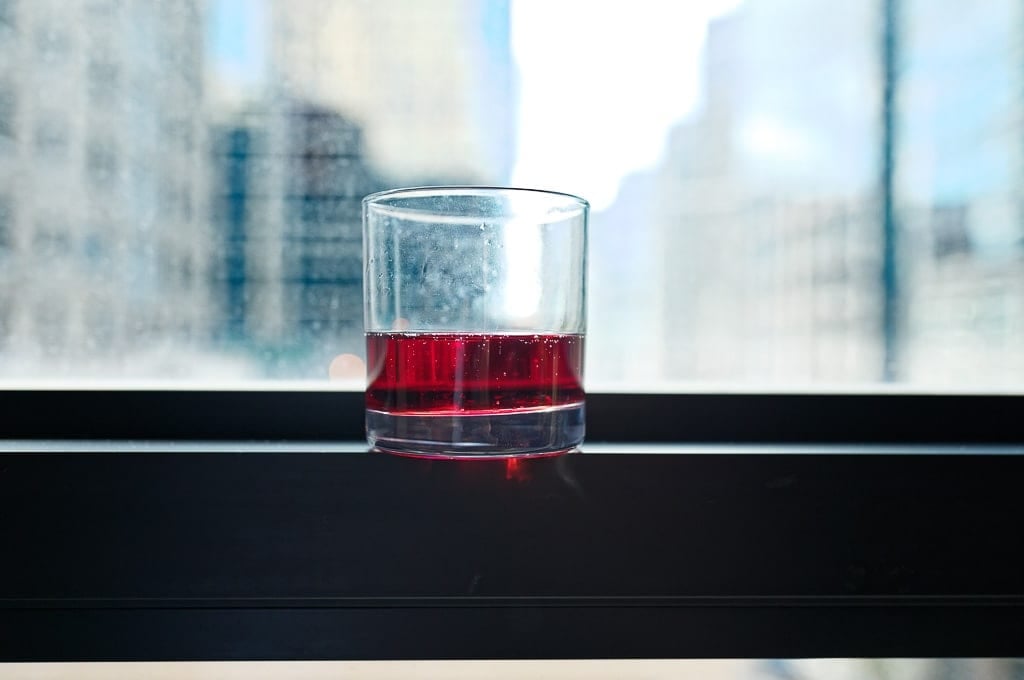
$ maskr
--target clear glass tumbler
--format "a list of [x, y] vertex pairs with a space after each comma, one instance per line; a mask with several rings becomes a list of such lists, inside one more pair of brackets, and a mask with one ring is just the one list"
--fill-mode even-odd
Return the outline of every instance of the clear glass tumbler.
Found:
[[536, 190], [480, 187], [427, 187], [391, 191], [370, 195], [363, 200], [364, 260], [364, 303], [367, 356], [366, 429], [370, 445], [384, 451], [425, 457], [470, 458], [548, 455], [571, 450], [584, 438], [583, 360], [584, 356], [587, 201], [571, 195]]

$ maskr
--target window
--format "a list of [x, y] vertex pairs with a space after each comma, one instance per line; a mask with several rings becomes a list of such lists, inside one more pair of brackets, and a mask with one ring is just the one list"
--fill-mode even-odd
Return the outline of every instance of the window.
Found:
[[0, 298], [0, 350], [8, 344], [11, 325], [11, 302], [5, 296]]
[[87, 68], [88, 88], [88, 93], [91, 105], [98, 107], [115, 99], [119, 81], [120, 70], [117, 64], [101, 59], [95, 59], [90, 61]]
[[85, 171], [88, 177], [90, 187], [97, 189], [111, 189], [117, 180], [118, 168], [118, 157], [116, 151], [109, 142], [98, 140], [91, 140], [87, 146], [86, 157], [86, 167]]
[[40, 62], [48, 66], [54, 66], [68, 61], [72, 50], [70, 31], [64, 28], [56, 17], [51, 16], [36, 29], [35, 39], [36, 53]]
[[[952, 1], [894, 0], [837, 5], [819, 0], [722, 0], [636, 8], [626, 2], [541, 9], [523, 0], [418, 3], [159, 0], [152, 3], [102, 0], [40, 0], [27, 5], [9, 0], [0, 5], [0, 23], [21, 27], [5, 34], [0, 84], [0, 195], [19, 195], [20, 219], [6, 226], [10, 241], [33, 242], [27, 230], [59, 194], [67, 242], [84, 244], [83, 223], [107, 246], [111, 303], [148, 330], [136, 336], [125, 330], [121, 357], [146, 354], [162, 333], [183, 367], [174, 377], [201, 384], [219, 359], [249, 379], [325, 380], [334, 357], [361, 354], [360, 197], [402, 185], [472, 183], [525, 185], [577, 192], [592, 201], [587, 378], [590, 390], [673, 391], [711, 385], [718, 389], [896, 385], [918, 389], [1020, 389], [1024, 382], [1024, 222], [1021, 69], [1024, 17], [1018, 2], [998, 0], [970, 9]], [[68, 352], [96, 344], [86, 323], [73, 323], [62, 337]], [[89, 272], [97, 256], [84, 246], [69, 249], [70, 271]], [[110, 377], [163, 379], [155, 366], [132, 376], [121, 372], [148, 362], [118, 361]], [[64, 277], [73, 318], [82, 318], [84, 287]], [[33, 318], [34, 309], [17, 309], [14, 318]]]
[[10, 83], [0, 80], [0, 137], [14, 138], [16, 129], [15, 108], [16, 103], [13, 88]]
[[34, 152], [40, 160], [59, 161], [65, 161], [69, 155], [70, 139], [67, 119], [60, 115], [51, 113], [40, 116], [35, 125], [34, 140]]
[[0, 254], [12, 247], [12, 240], [11, 235], [13, 230], [14, 218], [14, 206], [13, 199], [7, 195], [0, 194]]
[[[1019, 406], [1001, 397], [955, 398], [720, 394], [754, 389], [1020, 391], [1024, 381], [1024, 114], [1024, 11], [1018, 2], [763, 0], [540, 2], [529, 0], [0, 0], [0, 414], [0, 436], [171, 439], [281, 439], [355, 439], [362, 425], [360, 395], [318, 388], [362, 386], [360, 198], [371, 191], [420, 184], [514, 184], [576, 192], [592, 201], [587, 369], [591, 416], [610, 440], [678, 441], [683, 412], [694, 439], [720, 442], [980, 442], [1020, 453]], [[370, 477], [295, 472], [294, 457], [262, 483], [205, 495], [208, 504], [247, 513], [240, 521], [204, 524], [193, 510], [225, 458], [155, 455], [119, 469], [85, 463], [74, 470], [114, 493], [102, 494], [73, 474], [66, 484], [22, 484], [4, 463], [0, 509], [24, 498], [12, 533], [40, 567], [26, 570], [17, 550], [2, 565], [26, 578], [2, 578], [0, 623], [60, 655], [70, 627], [53, 636], [14, 617], [106, 622], [180, 615], [175, 599], [73, 602], [74, 616], [38, 595], [83, 583], [85, 598], [132, 586], [130, 559], [169, 569], [161, 583], [196, 587], [206, 625], [171, 628], [205, 652], [261, 631], [285, 650], [348, 642], [313, 626], [233, 628], [202, 597], [245, 592], [253, 582], [224, 558], [197, 576], [200, 558], [238, 549], [280, 576], [283, 553], [310, 570], [303, 587], [345, 582], [328, 560], [296, 560], [291, 538], [349, 551], [308, 495], [289, 505], [296, 531], [247, 519], [296, 480], [329, 485], [322, 508], [352, 513], [334, 481]], [[753, 483], [731, 467], [719, 478], [717, 503], [703, 504], [710, 483], [681, 494], [655, 461], [648, 478], [664, 497], [695, 502], [687, 520], [704, 525], [703, 511], [732, 507], [737, 478], [767, 496], [795, 487], [774, 528], [803, 519], [856, 534], [863, 525], [850, 508], [873, 512], [892, 540], [859, 534], [879, 560], [859, 564], [840, 535], [833, 550], [751, 531], [741, 569], [773, 545], [781, 568], [791, 565], [793, 542], [835, 568], [839, 600], [853, 587], [888, 598], [907, 582], [931, 583], [900, 558], [933, 556], [934, 535], [888, 522], [879, 497], [930, 531], [938, 509], [965, 539], [960, 584], [986, 574], [973, 617], [897, 628], [910, 637], [954, 629], [985, 650], [1019, 650], [1020, 554], [1011, 537], [1019, 517], [1013, 456], [994, 456], [909, 488], [934, 492], [922, 506], [892, 494], [892, 477], [877, 470], [830, 524], [818, 512], [832, 495], [807, 490], [806, 479], [849, 481], [834, 466], [803, 477], [781, 470]], [[694, 666], [696, 674], [730, 677], [1020, 677], [1020, 663], [1011, 659], [724, 661]], [[646, 539], [655, 568], [676, 527], [668, 513], [630, 524], [579, 488], [557, 459], [558, 493], [543, 491], [533, 509], [546, 512], [567, 497], [619, 532], [623, 555]], [[509, 465], [499, 494], [474, 494], [495, 513], [464, 513], [482, 524], [463, 548], [483, 554], [497, 571], [537, 557], [492, 528], [525, 478]], [[550, 532], [560, 550], [625, 584], [615, 550], [588, 562], [588, 549], [612, 545], [540, 520], [515, 537]], [[630, 505], [651, 499], [614, 460], [601, 488]], [[713, 567], [735, 562], [736, 546], [709, 533], [707, 582], [722, 585]], [[588, 601], [560, 632], [590, 639], [599, 602]], [[170, 459], [192, 474], [122, 476], [134, 465]], [[106, 553], [91, 549], [121, 517], [134, 540]], [[81, 639], [100, 644], [148, 638], [128, 625], [112, 636], [86, 624]], [[266, 605], [241, 602], [248, 623], [294, 606], [279, 599]], [[458, 573], [458, 595], [489, 586], [491, 574]], [[172, 388], [131, 392], [91, 387], [125, 380]], [[359, 490], [372, 503], [401, 487], [376, 480]], [[989, 501], [989, 522], [964, 520], [971, 498]], [[547, 604], [520, 620], [535, 641], [531, 624], [557, 611]], [[87, 495], [91, 519], [60, 504]], [[993, 559], [980, 567], [972, 548], [989, 540]], [[481, 609], [458, 604], [471, 634]], [[286, 575], [274, 597], [304, 594]], [[583, 567], [560, 572], [565, 581], [587, 584]], [[99, 554], [89, 584], [74, 571]], [[424, 514], [386, 516], [412, 529]], [[431, 481], [471, 468], [433, 467]], [[751, 502], [742, 515], [752, 527], [763, 507]], [[299, 605], [313, 623], [331, 609]], [[440, 642], [461, 642], [444, 629], [426, 628]], [[25, 530], [53, 519], [62, 533]], [[368, 470], [395, 462], [360, 455]], [[551, 581], [538, 570], [529, 575], [540, 591]], [[850, 620], [881, 607], [869, 599]], [[11, 592], [36, 598], [23, 611]], [[38, 534], [73, 538], [40, 544]], [[75, 559], [45, 559], [51, 548]], [[52, 456], [76, 468], [83, 458]], [[42, 455], [22, 469], [43, 470]], [[753, 572], [753, 598], [765, 590]], [[673, 677], [693, 662], [674, 662]]]
[[41, 220], [36, 223], [32, 241], [32, 250], [39, 262], [65, 256], [69, 253], [70, 237], [66, 226], [60, 219], [51, 219], [47, 220]]
[[41, 351], [41, 355], [48, 360], [63, 359], [63, 347], [67, 330], [67, 311], [61, 301], [50, 298], [45, 304], [38, 306], [33, 320], [34, 328], [33, 339]]
[[15, 27], [15, 14], [16, 8], [15, 4], [17, 0], [0, 0], [0, 27], [11, 28]]

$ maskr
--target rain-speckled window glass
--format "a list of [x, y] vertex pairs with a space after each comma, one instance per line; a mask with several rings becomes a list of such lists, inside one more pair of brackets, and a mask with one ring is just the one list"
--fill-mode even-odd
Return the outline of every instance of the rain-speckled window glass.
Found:
[[0, 0], [0, 26], [12, 26], [14, 17], [13, 14], [13, 4], [14, 0]]
[[363, 386], [360, 199], [367, 193], [400, 186], [450, 184], [518, 185], [580, 194], [592, 202], [587, 377], [589, 390], [664, 390], [897, 385], [914, 388], [1019, 390], [1024, 381], [1024, 9], [1018, 0], [967, 3], [950, 0], [695, 0], [687, 2], [551, 0], [0, 0], [0, 381], [163, 380], [208, 383], [296, 380]]
[[9, 82], [0, 82], [0, 138], [5, 138], [9, 139], [14, 136], [15, 128], [15, 95], [13, 85]]

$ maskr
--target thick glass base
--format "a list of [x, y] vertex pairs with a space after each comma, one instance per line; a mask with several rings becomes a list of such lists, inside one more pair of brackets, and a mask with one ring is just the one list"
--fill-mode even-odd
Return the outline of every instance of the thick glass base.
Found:
[[582, 443], [585, 429], [584, 404], [580, 402], [560, 407], [502, 412], [442, 414], [395, 414], [374, 410], [366, 410], [367, 440], [372, 447], [391, 453], [429, 458], [495, 458], [543, 456], [566, 452]]

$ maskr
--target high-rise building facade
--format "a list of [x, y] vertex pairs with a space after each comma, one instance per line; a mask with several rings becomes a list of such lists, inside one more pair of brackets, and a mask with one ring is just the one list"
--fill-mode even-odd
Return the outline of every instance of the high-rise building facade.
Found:
[[[705, 50], [705, 94], [700, 109], [673, 132], [660, 165], [644, 181], [645, 204], [633, 201], [632, 216], [614, 218], [619, 223], [648, 222], [655, 231], [649, 253], [662, 253], [657, 269], [666, 285], [643, 298], [662, 312], [648, 321], [650, 333], [662, 335], [662, 355], [649, 351], [667, 379], [807, 383], [894, 380], [922, 384], [1019, 384], [1024, 371], [1024, 229], [1024, 69], [1024, 5], [1002, 0], [975, 7], [960, 3], [911, 0], [837, 5], [806, 0], [749, 0], [710, 27]], [[887, 279], [883, 268], [888, 210], [895, 259], [894, 276]], [[897, 68], [885, 81], [885, 35]], [[892, 91], [893, 118], [885, 120], [883, 94], [887, 85]], [[637, 195], [627, 183], [612, 216]], [[887, 328], [886, 305], [894, 312]]]
[[304, 102], [278, 99], [258, 110], [251, 110], [212, 130], [213, 220], [218, 237], [211, 285], [216, 299], [217, 336], [224, 347], [262, 356], [269, 375], [323, 375], [333, 355], [343, 352], [362, 353], [362, 287], [361, 198], [386, 186], [364, 159], [362, 130], [336, 111]]
[[836, 6], [796, 0], [754, 0], [710, 25], [704, 57], [704, 97], [697, 113], [673, 131], [655, 178], [654, 195], [658, 197], [654, 224], [659, 235], [667, 293], [663, 298], [664, 370], [673, 379], [801, 383], [876, 379], [880, 365], [878, 308], [880, 273], [876, 157], [880, 79], [876, 50], [875, 9], [861, 4]]
[[367, 158], [400, 185], [456, 179], [468, 183], [506, 183], [511, 173], [516, 146], [517, 82], [510, 40], [510, 0], [430, 0], [422, 3], [403, 0], [350, 0], [342, 3], [319, 0], [271, 0], [270, 85], [286, 94], [310, 100], [344, 113], [365, 130]]
[[402, 185], [502, 183], [510, 173], [515, 145], [515, 85], [509, 39], [509, 3], [478, 0], [437, 0], [425, 3], [303, 0], [268, 0], [266, 6], [265, 74], [245, 104], [221, 104], [211, 127], [212, 215], [217, 237], [212, 284], [219, 319], [215, 332], [222, 349], [257, 356], [270, 376], [322, 377], [334, 354], [362, 354], [361, 198], [371, 192]]
[[156, 346], [175, 346], [175, 355], [184, 359], [187, 348], [205, 338], [209, 324], [205, 268], [208, 257], [205, 127], [203, 117], [203, 5], [201, 0], [155, 0], [143, 3], [103, 0], [69, 3], [58, 0], [5, 0], [0, 7], [0, 267], [0, 370], [7, 374], [44, 375], [133, 373], [125, 357], [146, 355]]
[[901, 229], [904, 270], [903, 286], [907, 312], [905, 335], [906, 378], [922, 384], [974, 384], [1019, 386], [1024, 375], [1024, 207], [1024, 5], [1013, 0], [992, 0], [977, 8], [949, 1], [903, 0], [899, 5], [901, 67], [898, 84], [899, 121], [896, 163], [897, 215]]

